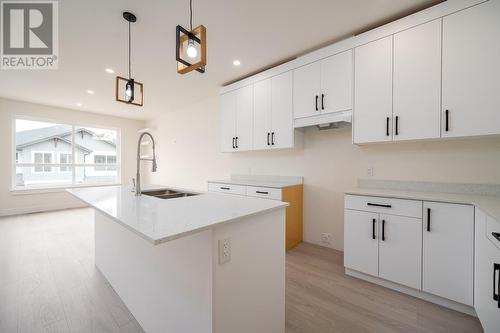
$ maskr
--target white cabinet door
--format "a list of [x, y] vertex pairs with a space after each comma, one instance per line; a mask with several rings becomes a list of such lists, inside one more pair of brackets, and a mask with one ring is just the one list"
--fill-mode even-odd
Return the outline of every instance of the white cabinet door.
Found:
[[352, 83], [353, 75], [353, 56], [352, 49], [344, 52], [334, 55], [321, 61], [321, 88], [320, 105], [321, 113], [325, 113], [343, 111], [352, 109], [352, 95], [353, 87]]
[[344, 263], [345, 267], [374, 276], [378, 276], [378, 234], [377, 230], [378, 218], [378, 214], [374, 213], [350, 210], [346, 209], [344, 219]]
[[290, 71], [276, 76], [272, 78], [272, 99], [272, 119], [271, 148], [292, 148], [294, 145], [293, 109], [293, 89], [292, 72]]
[[379, 248], [379, 277], [404, 285], [417, 289], [421, 289], [421, 261], [422, 239], [422, 220], [420, 219], [391, 215], [380, 215]]
[[473, 262], [474, 206], [465, 205], [429, 202], [424, 202], [423, 245], [423, 290], [430, 293], [468, 305], [473, 306]]
[[[494, 134], [500, 133], [500, 95], [499, 91], [500, 83], [500, 1], [489, 1], [447, 16], [443, 18], [443, 72], [442, 131], [442, 137], [452, 137]], [[448, 128], [446, 128], [446, 113], [448, 113]]]
[[321, 63], [318, 61], [293, 70], [293, 100], [294, 118], [300, 118], [320, 114], [319, 106], [320, 102], [319, 100], [320, 90], [320, 79]]
[[221, 151], [224, 152], [232, 152], [234, 149], [234, 144], [236, 133], [236, 91], [232, 91], [221, 95], [220, 101], [220, 129]]
[[392, 65], [392, 45], [393, 37], [389, 36], [355, 48], [355, 80], [353, 125], [354, 135], [354, 143], [384, 142], [392, 140]]
[[441, 18], [404, 31], [394, 35], [394, 84], [393, 137], [395, 141], [404, 140], [440, 138], [441, 83]]
[[[497, 247], [488, 239], [486, 234], [487, 230], [486, 226], [487, 220], [492, 218], [485, 215], [483, 212], [476, 209], [475, 230], [475, 288], [474, 297], [475, 295], [474, 307], [483, 328], [485, 332], [500, 332], [500, 302], [498, 299], [500, 295], [500, 249]], [[494, 222], [500, 224], [500, 222], [492, 221]]]
[[253, 143], [253, 84], [239, 89], [236, 92], [236, 150], [240, 151], [251, 150]]
[[[253, 130], [253, 149], [260, 150], [269, 148], [271, 145], [271, 119], [272, 115], [271, 100], [271, 79], [272, 78], [260, 81], [254, 84], [254, 93], [253, 97], [254, 101], [254, 110], [253, 117], [254, 121]], [[289, 118], [292, 118], [291, 113]], [[291, 95], [290, 97], [290, 104], [291, 102]]]

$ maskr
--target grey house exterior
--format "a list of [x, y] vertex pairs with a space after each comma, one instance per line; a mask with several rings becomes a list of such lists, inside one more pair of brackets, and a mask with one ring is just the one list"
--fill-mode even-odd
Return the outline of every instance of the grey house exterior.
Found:
[[[72, 167], [63, 165], [72, 163], [71, 126], [53, 126], [45, 128], [16, 132], [16, 163], [35, 163], [64, 164], [60, 166], [33, 166], [16, 168], [16, 186], [25, 186], [48, 183], [61, 184], [72, 184]], [[85, 128], [76, 128], [74, 137], [75, 141], [75, 164], [91, 164], [87, 167], [81, 166], [75, 168], [75, 182], [83, 184], [87, 183], [108, 182], [116, 177], [117, 173], [116, 166], [92, 166], [96, 164], [116, 164], [116, 143], [99, 137], [93, 132]]]

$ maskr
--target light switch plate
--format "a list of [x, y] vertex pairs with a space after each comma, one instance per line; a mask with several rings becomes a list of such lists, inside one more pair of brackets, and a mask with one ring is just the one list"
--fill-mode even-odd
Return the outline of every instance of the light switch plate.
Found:
[[219, 264], [221, 265], [226, 263], [230, 261], [231, 259], [231, 242], [230, 238], [226, 238], [218, 241], [219, 255]]

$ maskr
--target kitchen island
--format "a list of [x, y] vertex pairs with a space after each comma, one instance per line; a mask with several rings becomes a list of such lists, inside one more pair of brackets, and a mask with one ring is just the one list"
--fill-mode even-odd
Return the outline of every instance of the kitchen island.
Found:
[[[210, 193], [167, 199], [145, 195], [137, 196], [124, 185], [67, 190], [74, 196], [95, 208], [95, 264], [124, 302], [146, 332], [285, 332], [285, 295], [284, 215], [287, 204], [280, 201]], [[154, 190], [161, 187], [147, 186], [144, 190]]]

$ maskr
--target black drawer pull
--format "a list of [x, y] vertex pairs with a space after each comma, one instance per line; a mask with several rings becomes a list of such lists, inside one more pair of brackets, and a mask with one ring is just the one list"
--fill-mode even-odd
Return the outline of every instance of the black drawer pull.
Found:
[[256, 191], [257, 194], [266, 194], [266, 195], [270, 193], [266, 191]]
[[372, 239], [376, 239], [375, 229], [376, 227], [376, 219], [374, 219], [376, 218], [372, 219]]
[[392, 206], [393, 205], [385, 204], [381, 204], [371, 203], [367, 203], [368, 206], [373, 206], [387, 208], [391, 208]]
[[270, 134], [268, 131], [267, 136], [267, 144], [269, 147], [270, 143]]
[[320, 96], [316, 95], [315, 98], [315, 110], [318, 111], [318, 97]]
[[399, 131], [398, 127], [399, 121], [399, 116], [396, 116], [395, 119], [395, 134], [396, 136], [399, 135]]
[[221, 190], [230, 190], [230, 188], [228, 187], [220, 187]]
[[232, 140], [232, 145], [233, 149], [236, 148], [235, 145], [235, 137], [233, 137]]
[[238, 143], [238, 139], [240, 138], [236, 137], [235, 140], [235, 148], [239, 148]]
[[493, 270], [493, 300], [498, 301], [498, 306], [500, 309], [500, 275], [499, 278], [498, 285], [496, 285], [496, 278], [497, 274], [496, 273], [497, 271], [500, 272], [500, 264], [496, 263], [494, 263]]
[[385, 241], [385, 222], [387, 221], [383, 220], [382, 221], [382, 241]]
[[389, 123], [390, 119], [388, 116], [386, 119], [386, 136], [389, 136], [390, 135], [389, 130]]
[[430, 225], [431, 221], [430, 223], [431, 209], [429, 208], [427, 208], [427, 232], [430, 232]]
[[323, 93], [321, 96], [321, 109], [324, 110], [324, 99], [325, 95]]
[[275, 143], [274, 139], [275, 137], [275, 132], [272, 132], [271, 137], [271, 145], [274, 145]]
[[492, 236], [500, 242], [500, 233], [494, 232], [492, 232]]
[[449, 110], [447, 110], [449, 109], [445, 110], [445, 131], [448, 132], [449, 130]]

